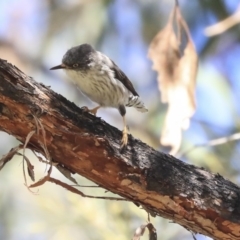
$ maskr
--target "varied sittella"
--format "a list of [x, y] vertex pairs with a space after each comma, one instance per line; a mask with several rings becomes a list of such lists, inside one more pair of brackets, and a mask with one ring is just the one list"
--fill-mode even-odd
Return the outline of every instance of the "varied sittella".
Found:
[[142, 112], [147, 112], [148, 110], [141, 101], [138, 94], [134, 88], [131, 82], [128, 78], [111, 59], [102, 53], [93, 49], [89, 44], [82, 44], [68, 50], [63, 57], [61, 64], [50, 69], [51, 70], [64, 69], [66, 73], [74, 84], [76, 84], [80, 91], [90, 99], [98, 104], [98, 106], [92, 109], [87, 111], [95, 115], [100, 107], [110, 107], [117, 108], [123, 119], [124, 126], [121, 144], [121, 148], [124, 148], [128, 142], [128, 132], [125, 117], [126, 111], [126, 107], [133, 107]]

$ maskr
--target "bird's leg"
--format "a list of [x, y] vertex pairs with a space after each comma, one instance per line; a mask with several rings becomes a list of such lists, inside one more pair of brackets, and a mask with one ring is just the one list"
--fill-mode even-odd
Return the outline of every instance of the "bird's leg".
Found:
[[121, 148], [122, 149], [127, 145], [128, 141], [128, 129], [126, 123], [125, 116], [124, 114], [123, 119], [124, 127], [122, 133]]
[[118, 109], [120, 113], [123, 118], [123, 122], [124, 126], [122, 133], [121, 148], [122, 150], [125, 146], [126, 148], [126, 146], [128, 142], [128, 131], [125, 118], [126, 110], [125, 106], [124, 105], [120, 105], [118, 108]]
[[101, 106], [98, 106], [92, 109], [88, 109], [88, 107], [84, 107], [84, 111], [88, 112], [96, 116], [97, 111], [100, 107], [101, 109]]

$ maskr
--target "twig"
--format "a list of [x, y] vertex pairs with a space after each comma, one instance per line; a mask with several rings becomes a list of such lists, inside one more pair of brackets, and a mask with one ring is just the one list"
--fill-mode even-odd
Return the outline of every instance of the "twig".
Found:
[[204, 33], [206, 36], [210, 37], [221, 34], [240, 22], [240, 5], [239, 5], [235, 13], [223, 20], [211, 26], [205, 28]]
[[194, 150], [201, 147], [211, 146], [215, 146], [219, 145], [224, 144], [230, 141], [235, 141], [240, 139], [240, 133], [236, 133], [234, 134], [233, 134], [227, 137], [224, 137], [211, 140], [206, 143], [198, 144], [195, 145], [189, 149], [177, 155], [179, 156], [176, 156], [180, 158], [188, 154]]
[[101, 199], [108, 200], [125, 201], [129, 201], [129, 200], [122, 198], [112, 197], [96, 196], [87, 195], [83, 193], [77, 189], [57, 179], [50, 177], [49, 177], [47, 181], [54, 183], [60, 186], [61, 186], [66, 189], [83, 197], [90, 198]]

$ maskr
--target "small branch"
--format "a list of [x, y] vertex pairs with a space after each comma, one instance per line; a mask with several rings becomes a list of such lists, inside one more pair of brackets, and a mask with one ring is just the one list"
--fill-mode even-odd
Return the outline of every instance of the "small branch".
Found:
[[114, 197], [97, 196], [95, 196], [87, 195], [83, 193], [77, 189], [57, 179], [50, 177], [48, 180], [48, 181], [56, 184], [74, 193], [86, 198], [90, 198], [99, 199], [107, 200], [124, 201], [128, 201], [127, 199]]
[[224, 137], [211, 140], [205, 143], [199, 144], [197, 144], [193, 146], [189, 149], [181, 153], [180, 153], [176, 155], [180, 158], [185, 156], [196, 149], [201, 148], [199, 147], [215, 146], [225, 144], [231, 141], [235, 141], [240, 139], [240, 133], [236, 133], [226, 137]]
[[240, 23], [240, 6], [239, 6], [234, 14], [233, 14], [227, 18], [211, 26], [205, 28], [204, 32], [206, 36], [211, 37], [218, 35], [223, 33], [235, 25]]

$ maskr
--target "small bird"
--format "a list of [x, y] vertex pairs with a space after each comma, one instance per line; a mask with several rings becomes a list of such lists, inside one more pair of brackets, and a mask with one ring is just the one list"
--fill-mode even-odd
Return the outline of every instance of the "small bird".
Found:
[[117, 108], [123, 119], [124, 128], [122, 132], [121, 149], [122, 149], [128, 144], [128, 131], [125, 118], [126, 111], [126, 107], [133, 107], [142, 112], [147, 112], [148, 110], [141, 101], [138, 94], [134, 88], [131, 82], [128, 78], [112, 60], [101, 52], [94, 50], [92, 46], [88, 44], [82, 44], [68, 50], [63, 57], [62, 64], [51, 68], [50, 70], [63, 69], [71, 80], [79, 89], [86, 96], [98, 104], [98, 106], [90, 110], [86, 108], [87, 111], [95, 115], [100, 107], [108, 107]]

